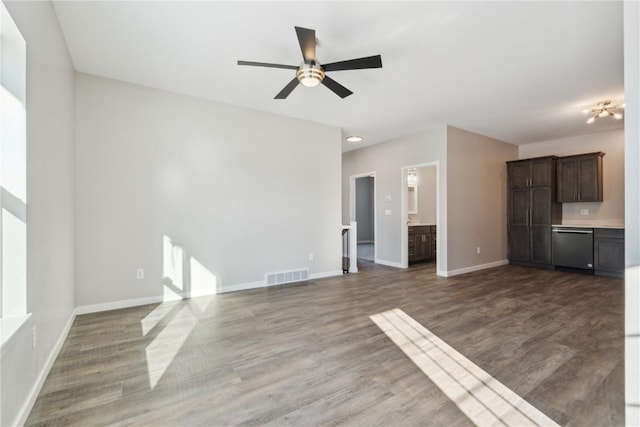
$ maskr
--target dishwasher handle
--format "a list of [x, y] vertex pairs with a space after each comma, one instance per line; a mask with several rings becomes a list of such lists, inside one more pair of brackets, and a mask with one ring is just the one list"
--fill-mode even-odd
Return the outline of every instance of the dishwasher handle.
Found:
[[553, 228], [552, 231], [557, 233], [576, 234], [593, 234], [593, 230], [575, 229], [561, 229]]

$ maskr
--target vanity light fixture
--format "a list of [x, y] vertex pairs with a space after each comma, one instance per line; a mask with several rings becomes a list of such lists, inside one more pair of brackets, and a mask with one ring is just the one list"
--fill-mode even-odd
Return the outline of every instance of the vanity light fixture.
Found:
[[361, 136], [353, 135], [346, 138], [347, 141], [353, 143], [361, 142], [363, 139]]
[[408, 168], [407, 184], [410, 186], [416, 186], [417, 184], [417, 176], [416, 169], [412, 168], [410, 168], [409, 170]]
[[614, 106], [611, 105], [611, 101], [602, 101], [592, 108], [583, 110], [583, 114], [593, 114], [585, 123], [590, 124], [594, 122], [596, 118], [608, 117], [610, 116], [617, 120], [619, 120], [623, 118], [622, 110], [626, 107], [624, 103]]

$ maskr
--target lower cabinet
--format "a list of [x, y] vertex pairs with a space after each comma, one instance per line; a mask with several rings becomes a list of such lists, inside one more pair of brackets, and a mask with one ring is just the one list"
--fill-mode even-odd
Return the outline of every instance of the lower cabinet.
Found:
[[594, 274], [622, 278], [624, 277], [625, 259], [624, 229], [617, 229], [595, 228], [594, 231]]
[[408, 239], [408, 259], [409, 263], [420, 262], [434, 260], [436, 256], [436, 225], [429, 225], [427, 226], [409, 226]]

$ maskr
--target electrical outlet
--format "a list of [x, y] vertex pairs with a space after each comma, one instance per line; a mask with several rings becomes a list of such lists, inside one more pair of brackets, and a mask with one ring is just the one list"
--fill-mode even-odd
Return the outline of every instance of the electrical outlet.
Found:
[[313, 252], [309, 252], [308, 257], [309, 261], [313, 261], [314, 259], [314, 254]]
[[32, 349], [34, 349], [37, 347], [38, 339], [37, 330], [37, 326], [35, 325], [33, 325], [32, 330]]
[[143, 279], [144, 277], [144, 269], [142, 268], [138, 268], [136, 271], [136, 275], [137, 279]]
[[587, 209], [580, 209], [580, 215], [584, 216], [589, 215], [589, 210]]
[[480, 249], [482, 248], [478, 247], [477, 248], [477, 254], [480, 254]]

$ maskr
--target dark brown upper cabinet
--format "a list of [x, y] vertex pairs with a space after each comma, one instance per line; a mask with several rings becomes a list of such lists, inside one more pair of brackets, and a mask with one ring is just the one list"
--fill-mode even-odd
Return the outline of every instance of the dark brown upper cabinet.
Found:
[[576, 202], [603, 202], [603, 176], [602, 169], [604, 152], [600, 152], [564, 157], [559, 158], [557, 162], [557, 203]]

